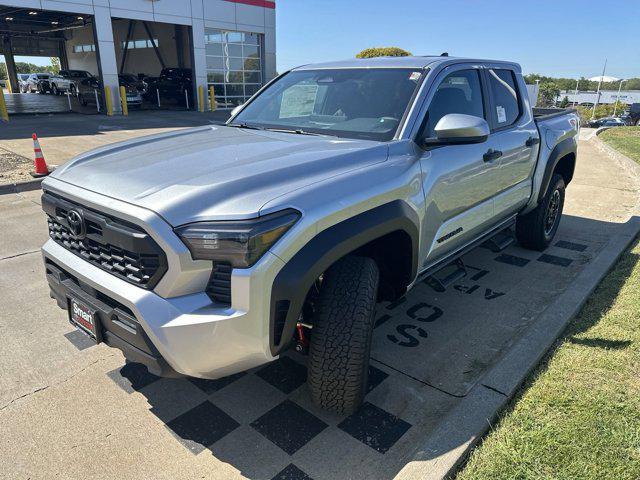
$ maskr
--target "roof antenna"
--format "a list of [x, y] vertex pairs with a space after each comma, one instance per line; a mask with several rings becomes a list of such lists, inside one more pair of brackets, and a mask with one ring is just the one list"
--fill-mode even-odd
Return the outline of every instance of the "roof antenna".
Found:
[[449, 55], [449, 53], [448, 52], [444, 52], [439, 55], [442, 57], [448, 57]]

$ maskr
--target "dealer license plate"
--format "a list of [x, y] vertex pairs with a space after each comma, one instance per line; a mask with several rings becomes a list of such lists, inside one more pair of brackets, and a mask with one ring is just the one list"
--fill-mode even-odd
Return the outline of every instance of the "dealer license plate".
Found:
[[71, 323], [73, 324], [92, 337], [97, 340], [96, 330], [97, 331], [96, 323], [97, 321], [95, 312], [83, 302], [70, 297], [69, 302], [69, 314]]

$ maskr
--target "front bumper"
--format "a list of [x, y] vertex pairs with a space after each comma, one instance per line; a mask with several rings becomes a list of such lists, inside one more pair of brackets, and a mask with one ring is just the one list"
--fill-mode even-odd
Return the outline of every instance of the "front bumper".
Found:
[[[121, 349], [127, 358], [147, 365], [152, 372], [164, 376], [173, 376], [175, 372], [185, 375], [212, 379], [227, 376], [274, 360], [269, 347], [269, 317], [270, 285], [268, 279], [282, 267], [282, 261], [268, 252], [259, 263], [263, 267], [258, 275], [236, 270], [232, 276], [232, 295], [235, 304], [228, 308], [217, 307], [204, 292], [166, 299], [155, 293], [130, 284], [92, 265], [50, 239], [42, 248], [45, 264], [54, 266], [61, 274], [48, 273], [47, 277], [52, 295], [62, 308], [66, 308], [68, 295], [76, 295], [98, 310], [103, 328], [103, 339], [107, 344]], [[108, 305], [110, 299], [126, 307], [139, 325], [140, 330], [125, 334], [113, 317], [122, 314], [122, 310]]]

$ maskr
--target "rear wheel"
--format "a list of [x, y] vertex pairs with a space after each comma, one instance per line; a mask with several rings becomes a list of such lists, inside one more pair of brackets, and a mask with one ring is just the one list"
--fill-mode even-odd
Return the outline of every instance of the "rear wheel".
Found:
[[323, 275], [319, 298], [310, 341], [308, 383], [314, 402], [323, 408], [339, 413], [353, 413], [362, 403], [367, 389], [369, 359], [379, 278], [379, 272], [376, 263], [370, 258], [347, 256], [334, 264]]
[[516, 227], [516, 235], [519, 242], [524, 247], [536, 250], [544, 250], [552, 241], [557, 231], [562, 214], [565, 197], [565, 183], [563, 177], [558, 174], [554, 174], [552, 178], [547, 192], [542, 200], [534, 210], [522, 216], [518, 217]]

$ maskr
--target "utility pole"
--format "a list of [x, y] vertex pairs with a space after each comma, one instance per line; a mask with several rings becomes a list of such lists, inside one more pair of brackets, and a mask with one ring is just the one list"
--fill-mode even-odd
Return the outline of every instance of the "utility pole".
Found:
[[593, 106], [592, 115], [591, 119], [593, 120], [595, 117], [595, 111], [597, 106], [599, 102], [600, 96], [601, 85], [606, 71], [607, 59], [605, 59], [605, 61], [602, 74], [599, 80], [596, 95], [596, 99]]
[[614, 109], [613, 116], [615, 117], [620, 97], [622, 85], [624, 81], [624, 79], [621, 79], [620, 82], [618, 93], [616, 98], [616, 102], [614, 104]]

